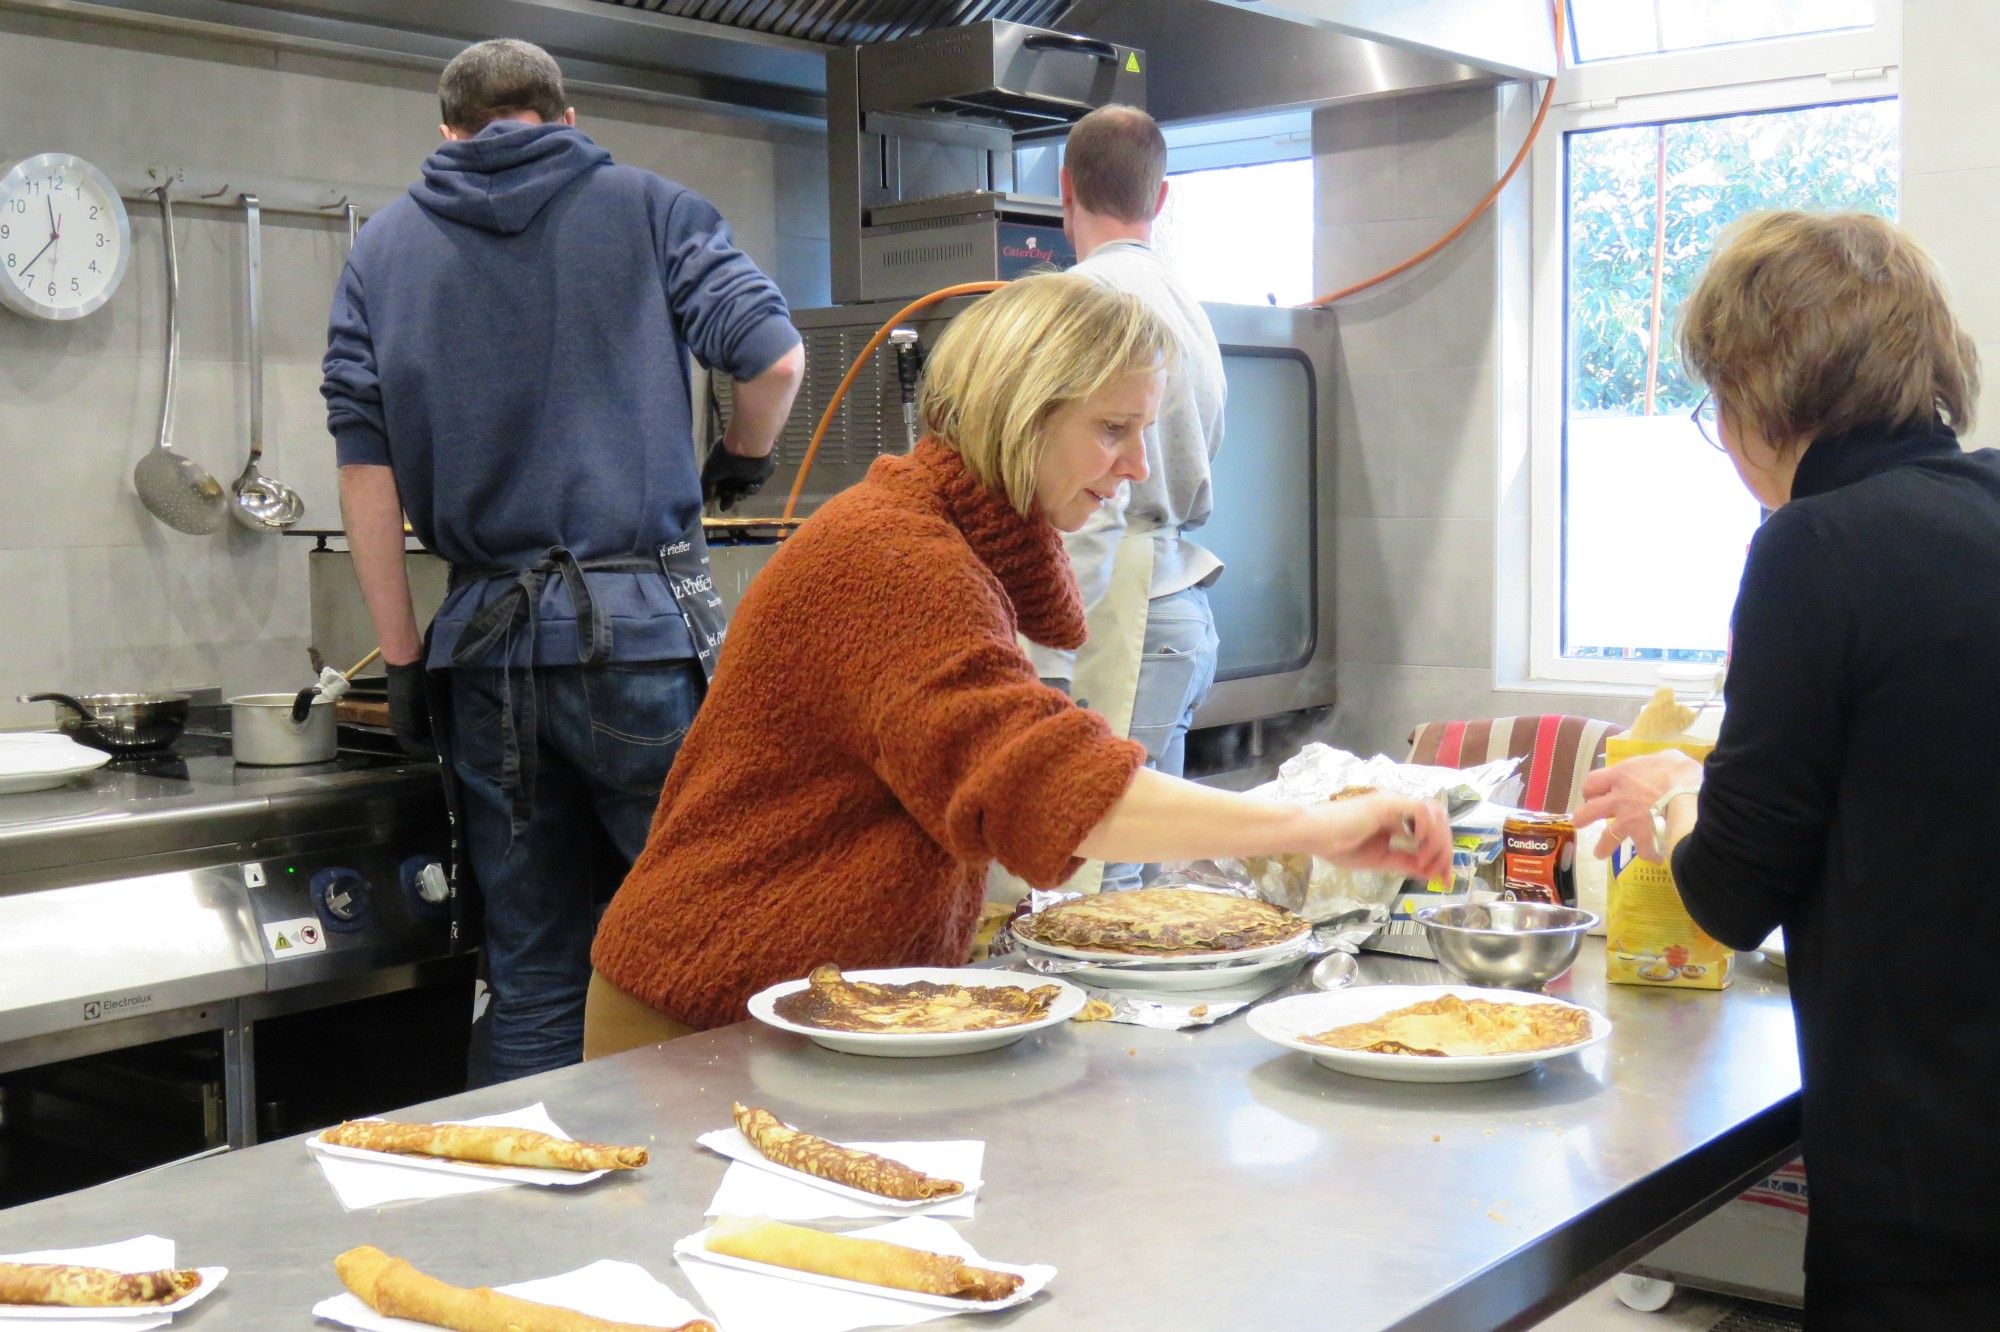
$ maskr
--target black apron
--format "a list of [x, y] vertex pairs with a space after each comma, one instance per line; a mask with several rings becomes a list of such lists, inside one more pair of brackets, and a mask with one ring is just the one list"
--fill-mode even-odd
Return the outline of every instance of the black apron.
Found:
[[[554, 547], [531, 566], [452, 565], [451, 588], [477, 581], [512, 578], [515, 584], [466, 623], [452, 654], [453, 665], [469, 664], [500, 646], [502, 666], [503, 785], [510, 799], [513, 829], [517, 834], [531, 811], [535, 767], [533, 661], [538, 638], [540, 599], [548, 578], [561, 576], [569, 592], [577, 626], [579, 664], [592, 665], [607, 660], [612, 646], [612, 625], [598, 613], [584, 575], [590, 572], [657, 572], [663, 574], [687, 625], [704, 684], [710, 679], [728, 627], [724, 603], [715, 589], [705, 537], [698, 520], [687, 532], [648, 555], [579, 560], [566, 548]], [[450, 833], [453, 946], [461, 948], [477, 937], [482, 912], [465, 840], [462, 801], [454, 765], [451, 691], [442, 671], [426, 671], [425, 681], [433, 735], [438, 748]], [[528, 631], [527, 664], [515, 665], [515, 639], [521, 629]], [[517, 717], [512, 687], [518, 671], [523, 685], [523, 705]], [[426, 629], [423, 660], [429, 661], [432, 630]], [[523, 731], [530, 739], [525, 751], [520, 741]]]

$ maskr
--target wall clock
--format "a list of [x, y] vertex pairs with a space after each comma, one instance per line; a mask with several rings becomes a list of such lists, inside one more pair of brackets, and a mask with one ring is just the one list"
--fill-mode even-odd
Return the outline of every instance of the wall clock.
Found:
[[99, 169], [69, 153], [44, 153], [13, 162], [0, 177], [0, 283], [0, 303], [23, 315], [53, 320], [67, 320], [89, 315], [107, 302], [125, 275], [131, 247], [129, 218], [117, 190]]

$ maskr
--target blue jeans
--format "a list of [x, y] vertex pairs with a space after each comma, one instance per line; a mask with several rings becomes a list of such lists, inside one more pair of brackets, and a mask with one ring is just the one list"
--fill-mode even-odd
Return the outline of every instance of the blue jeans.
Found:
[[[484, 904], [492, 1081], [510, 1080], [580, 1061], [591, 942], [601, 910], [645, 844], [662, 787], [704, 691], [698, 665], [691, 660], [534, 668], [535, 734], [521, 734], [521, 745], [537, 745], [532, 812], [525, 829], [513, 836], [502, 779], [501, 670], [457, 667], [451, 671], [454, 766], [461, 788], [466, 844]], [[527, 681], [518, 671], [513, 682], [517, 703]]]
[[[1219, 645], [1206, 588], [1197, 586], [1150, 601], [1129, 736], [1146, 747], [1148, 766], [1177, 777], [1183, 774], [1186, 736], [1194, 714], [1211, 689], [1216, 671]], [[1139, 864], [1106, 864], [1101, 892], [1136, 888], [1157, 869]]]

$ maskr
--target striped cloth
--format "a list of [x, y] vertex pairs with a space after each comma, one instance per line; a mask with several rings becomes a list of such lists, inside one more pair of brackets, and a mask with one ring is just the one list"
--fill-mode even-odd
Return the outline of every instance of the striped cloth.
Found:
[[1567, 814], [1579, 804], [1584, 776], [1603, 759], [1606, 738], [1626, 728], [1611, 722], [1567, 715], [1544, 714], [1471, 721], [1429, 722], [1412, 731], [1410, 763], [1464, 769], [1507, 758], [1531, 756], [1523, 772], [1524, 790], [1516, 805], [1532, 811]]

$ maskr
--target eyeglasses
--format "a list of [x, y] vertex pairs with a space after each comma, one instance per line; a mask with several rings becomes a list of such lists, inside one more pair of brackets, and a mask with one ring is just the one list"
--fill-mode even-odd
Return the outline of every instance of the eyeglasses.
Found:
[[1720, 437], [1719, 424], [1719, 406], [1710, 394], [1706, 394], [1690, 413], [1690, 419], [1696, 426], [1705, 442], [1718, 451], [1726, 451]]

